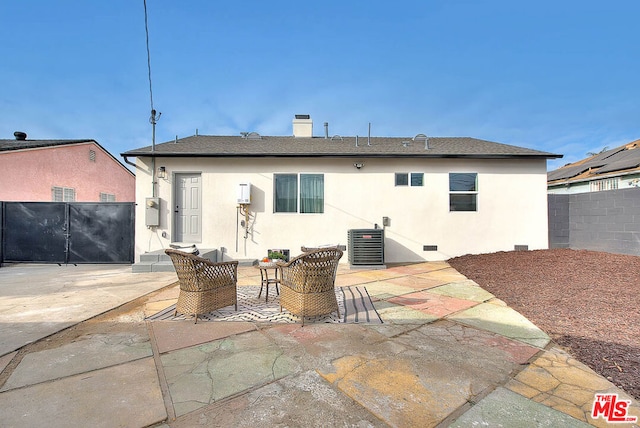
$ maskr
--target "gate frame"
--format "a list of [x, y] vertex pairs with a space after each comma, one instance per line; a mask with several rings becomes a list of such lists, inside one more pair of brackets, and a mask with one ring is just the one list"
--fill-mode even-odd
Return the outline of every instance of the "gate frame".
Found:
[[[61, 262], [55, 261], [26, 261], [5, 260], [6, 246], [6, 233], [5, 229], [6, 211], [7, 204], [12, 203], [32, 203], [45, 204], [54, 203], [58, 204], [61, 202], [37, 201], [0, 201], [0, 267], [8, 263], [62, 264], [133, 264], [135, 260], [135, 202], [64, 202], [65, 206], [65, 231], [64, 254], [65, 261]], [[128, 260], [124, 261], [70, 261], [71, 238], [69, 229], [71, 222], [70, 213], [72, 205], [114, 205], [129, 206], [130, 210], [129, 223], [131, 234], [129, 241], [129, 249]]]

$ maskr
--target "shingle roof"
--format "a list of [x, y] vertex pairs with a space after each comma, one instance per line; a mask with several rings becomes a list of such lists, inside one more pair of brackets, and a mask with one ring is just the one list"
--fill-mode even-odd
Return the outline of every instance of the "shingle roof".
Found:
[[68, 140], [27, 140], [5, 139], [0, 139], [0, 151], [5, 151], [29, 149], [65, 145], [92, 142], [97, 144], [95, 140], [90, 139]]
[[[263, 136], [259, 138], [247, 138], [240, 136], [215, 136], [197, 135], [155, 145], [154, 155], [158, 157], [335, 157], [430, 157], [507, 158], [557, 158], [563, 156], [555, 154], [466, 137], [428, 137], [428, 149], [425, 149], [425, 140], [397, 137], [351, 137], [330, 138], [316, 137], [290, 137]], [[152, 146], [122, 152], [121, 156], [148, 156], [152, 154]]]
[[640, 139], [632, 142], [576, 162], [564, 166], [548, 173], [548, 184], [555, 184], [589, 180], [605, 177], [605, 175], [609, 177], [619, 175], [630, 173], [640, 173]]

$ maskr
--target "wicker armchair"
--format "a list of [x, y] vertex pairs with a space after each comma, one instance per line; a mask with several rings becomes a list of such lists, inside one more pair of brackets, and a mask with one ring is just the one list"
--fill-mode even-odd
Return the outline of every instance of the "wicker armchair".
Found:
[[338, 263], [343, 254], [341, 250], [334, 248], [324, 248], [305, 253], [294, 258], [288, 263], [277, 262], [281, 270], [280, 311], [283, 307], [293, 314], [301, 317], [304, 326], [304, 317], [329, 314], [336, 310], [340, 318], [340, 313], [335, 293], [335, 280]]
[[168, 248], [165, 253], [171, 258], [179, 280], [180, 288], [175, 314], [180, 313], [188, 315], [194, 314], [196, 324], [199, 315], [234, 304], [237, 311], [237, 261], [215, 263], [195, 255]]

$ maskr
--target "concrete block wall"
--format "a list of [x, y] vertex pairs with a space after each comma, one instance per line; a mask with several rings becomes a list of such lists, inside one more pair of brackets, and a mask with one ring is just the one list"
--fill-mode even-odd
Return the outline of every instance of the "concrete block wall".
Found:
[[548, 201], [549, 209], [549, 248], [564, 248], [583, 249], [633, 255], [640, 255], [640, 188], [631, 188], [606, 191], [563, 195], [549, 195]]
[[569, 214], [569, 194], [548, 194], [549, 226], [549, 248], [569, 248], [570, 223]]

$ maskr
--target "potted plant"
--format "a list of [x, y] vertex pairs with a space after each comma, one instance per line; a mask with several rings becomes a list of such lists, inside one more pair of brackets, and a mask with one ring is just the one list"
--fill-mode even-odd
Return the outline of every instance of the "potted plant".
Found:
[[268, 254], [268, 259], [272, 262], [282, 261], [286, 261], [287, 257], [282, 253], [278, 251], [269, 251]]

